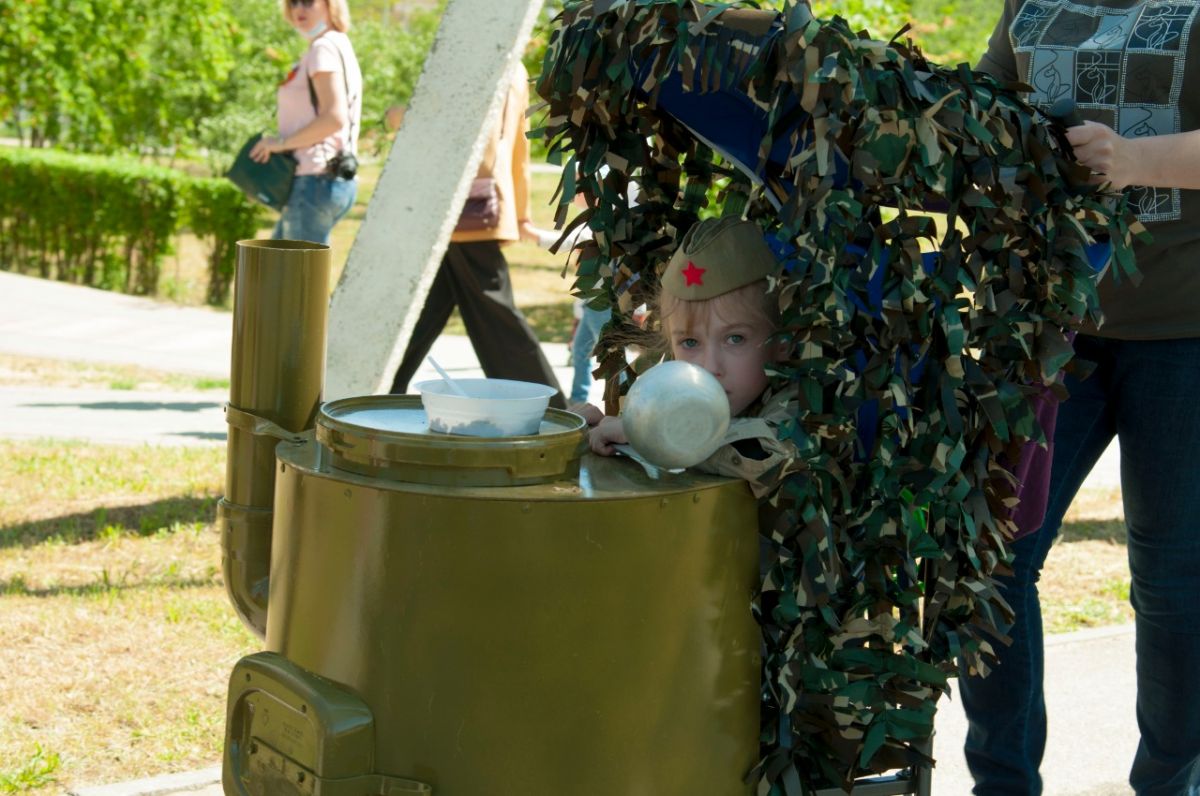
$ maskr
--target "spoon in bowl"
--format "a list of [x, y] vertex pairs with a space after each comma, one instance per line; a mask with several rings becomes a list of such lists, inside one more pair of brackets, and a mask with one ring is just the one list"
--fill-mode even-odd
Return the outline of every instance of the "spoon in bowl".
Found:
[[432, 356], [428, 356], [427, 360], [433, 367], [455, 395], [466, 398], [469, 396], [460, 384], [449, 376], [449, 375]]

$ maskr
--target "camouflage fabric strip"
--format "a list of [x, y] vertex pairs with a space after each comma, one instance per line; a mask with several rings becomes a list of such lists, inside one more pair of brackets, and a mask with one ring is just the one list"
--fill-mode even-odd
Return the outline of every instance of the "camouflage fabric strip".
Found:
[[[921, 760], [918, 742], [931, 736], [936, 705], [960, 662], [982, 672], [1010, 614], [992, 578], [1004, 565], [1014, 486], [1008, 467], [1027, 440], [1042, 440], [1030, 399], [1048, 389], [1060, 394], [1062, 373], [1072, 357], [1066, 330], [1100, 316], [1086, 246], [1101, 236], [1112, 243], [1110, 278], [1134, 277], [1130, 238], [1142, 232], [1120, 199], [1084, 185], [1057, 132], [1010, 87], [964, 68], [946, 69], [926, 61], [915, 47], [854, 34], [841, 19], [814, 20], [803, 5], [778, 13], [743, 4], [706, 5], [688, 0], [567, 1], [536, 87], [548, 104], [541, 135], [564, 170], [559, 221], [577, 192], [587, 201], [582, 219], [596, 235], [577, 252], [575, 292], [597, 307], [616, 307], [601, 365], [611, 404], [636, 376], [613, 337], [648, 295], [681, 236], [698, 217], [736, 213], [753, 219], [790, 249], [776, 281], [791, 355], [772, 379], [766, 402], [786, 408], [778, 433], [798, 451], [762, 502], [762, 531], [772, 544], [772, 560], [753, 606], [764, 638], [761, 761], [753, 773], [761, 795], [806, 793]], [[663, 86], [676, 75], [687, 92], [737, 91], [767, 116], [754, 182], [658, 105]], [[941, 226], [922, 214], [931, 206], [947, 214]], [[771, 157], [779, 141], [789, 154], [781, 165]], [[635, 207], [627, 201], [633, 183], [641, 190]]]

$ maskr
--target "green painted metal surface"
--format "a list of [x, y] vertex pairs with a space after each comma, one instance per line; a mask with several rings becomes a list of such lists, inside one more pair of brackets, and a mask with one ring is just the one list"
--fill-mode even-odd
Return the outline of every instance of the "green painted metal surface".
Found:
[[323, 380], [330, 266], [330, 247], [300, 241], [248, 240], [239, 242], [233, 318], [232, 366], [230, 384], [228, 451], [225, 495], [217, 509], [222, 535], [224, 579], [229, 597], [241, 619], [260, 636], [265, 634], [267, 606], [275, 461], [274, 449], [279, 440], [311, 428], [320, 403]]
[[[688, 474], [652, 481], [634, 461], [580, 455], [583, 428], [547, 413], [546, 450], [572, 450], [561, 474], [518, 486], [446, 485], [430, 466], [427, 484], [336, 468], [331, 450], [317, 442], [325, 420], [303, 442], [279, 444], [266, 648], [291, 668], [257, 666], [251, 683], [241, 678], [245, 659], [231, 682], [226, 792], [249, 793], [268, 776], [279, 793], [334, 793], [351, 775], [425, 784], [438, 796], [705, 794], [743, 796], [751, 791], [743, 778], [757, 757], [760, 638], [749, 608], [757, 574], [756, 504], [743, 482]], [[271, 693], [306, 693], [307, 712], [292, 711], [295, 725], [316, 739], [333, 732], [314, 716], [323, 683], [360, 700], [373, 722], [370, 763], [361, 758], [362, 738], [352, 751], [292, 755], [254, 731], [246, 716]], [[458, 446], [478, 445], [458, 436], [413, 439], [412, 451], [385, 429], [363, 428], [348, 437], [377, 442], [371, 465], [387, 476], [430, 445], [452, 460]], [[397, 409], [417, 399], [357, 398]], [[498, 454], [475, 449], [462, 460], [467, 464]], [[262, 754], [252, 766], [249, 743]]]
[[427, 796], [432, 790], [424, 783], [374, 774], [374, 725], [370, 710], [360, 698], [336, 684], [305, 672], [283, 657], [267, 652], [248, 656], [238, 663], [232, 676], [223, 782], [227, 794], [270, 796], [287, 793], [332, 796], [363, 796], [367, 794]]
[[586, 423], [579, 415], [552, 408], [545, 413], [538, 435], [501, 438], [455, 436], [429, 431], [419, 396], [368, 396], [331, 402], [320, 409], [316, 424], [316, 440], [329, 451], [331, 467], [387, 480], [450, 486], [510, 486], [541, 483], [578, 475], [580, 455], [586, 447]]

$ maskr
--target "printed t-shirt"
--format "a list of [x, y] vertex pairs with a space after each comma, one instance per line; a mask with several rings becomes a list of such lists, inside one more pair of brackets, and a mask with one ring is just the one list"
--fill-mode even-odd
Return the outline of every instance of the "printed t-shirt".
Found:
[[[1197, 2], [1126, 0], [1074, 2], [1067, 0], [1006, 0], [1003, 15], [977, 68], [1005, 81], [1019, 81], [1033, 87], [1028, 101], [1043, 109], [1062, 97], [1073, 98], [1082, 117], [1107, 125], [1126, 137], [1171, 134], [1200, 128], [1200, 34]], [[1200, 336], [1200, 191], [1163, 188], [1129, 187], [1130, 202], [1153, 237], [1152, 244], [1135, 243], [1137, 265], [1144, 278], [1139, 286], [1107, 273], [1098, 285], [1105, 322], [1097, 329], [1082, 329], [1085, 333], [1120, 339], [1162, 339]]]
[[280, 135], [286, 138], [312, 122], [317, 116], [309, 89], [308, 76], [324, 72], [333, 72], [335, 81], [348, 90], [349, 108], [348, 123], [340, 130], [315, 145], [293, 151], [297, 161], [296, 175], [324, 174], [329, 160], [342, 150], [356, 152], [357, 138], [361, 128], [362, 94], [362, 76], [349, 39], [343, 32], [329, 31], [314, 41], [278, 89], [278, 124]]

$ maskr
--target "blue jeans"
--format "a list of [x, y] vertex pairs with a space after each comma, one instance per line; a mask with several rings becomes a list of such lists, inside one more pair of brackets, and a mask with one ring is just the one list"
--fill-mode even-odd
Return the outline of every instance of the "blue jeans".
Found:
[[572, 355], [573, 377], [570, 398], [571, 402], [582, 402], [587, 400], [592, 379], [591, 370], [592, 353], [602, 328], [611, 316], [611, 310], [595, 310], [584, 305], [583, 314], [576, 329], [572, 343]]
[[323, 175], [303, 175], [295, 178], [286, 204], [272, 235], [272, 239], [300, 240], [329, 245], [330, 233], [335, 223], [343, 217], [354, 204], [357, 191], [357, 180], [344, 180]]
[[1014, 576], [1002, 579], [1002, 592], [1017, 614], [1010, 646], [997, 645], [1000, 661], [987, 678], [961, 677], [959, 690], [970, 725], [964, 751], [979, 795], [1031, 795], [1043, 792], [1039, 769], [1046, 739], [1046, 714], [1043, 685], [1043, 634], [1037, 580], [1063, 518], [1082, 482], [1115, 434], [1120, 442], [1122, 492], [1127, 525], [1132, 604], [1136, 615], [1137, 718], [1141, 738], [1128, 781], [1138, 796], [1178, 796], [1200, 794], [1200, 374], [1200, 339], [1145, 341], [1110, 340], [1080, 335], [1074, 344], [1079, 357], [1097, 363], [1096, 371], [1086, 381], [1068, 380], [1070, 399], [1060, 406], [1046, 518], [1041, 530], [1014, 543]]

